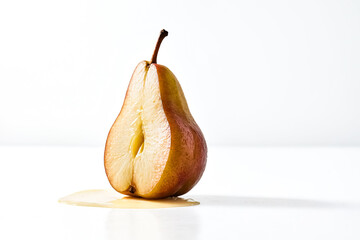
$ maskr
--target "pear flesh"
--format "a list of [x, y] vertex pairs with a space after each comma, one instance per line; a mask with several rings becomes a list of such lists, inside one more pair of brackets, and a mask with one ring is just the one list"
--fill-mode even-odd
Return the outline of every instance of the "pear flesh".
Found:
[[161, 198], [181, 195], [187, 192], [198, 182], [202, 175], [206, 165], [207, 147], [202, 132], [194, 120], [190, 112], [180, 85], [173, 73], [164, 66], [144, 61], [138, 64], [130, 81], [123, 106], [108, 135], [105, 150], [105, 170], [110, 183], [115, 190], [124, 194], [148, 198]]

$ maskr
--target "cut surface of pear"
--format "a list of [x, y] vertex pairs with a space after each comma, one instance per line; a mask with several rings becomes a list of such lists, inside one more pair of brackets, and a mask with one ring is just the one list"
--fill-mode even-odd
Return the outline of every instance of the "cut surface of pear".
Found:
[[131, 78], [122, 108], [109, 133], [105, 149], [105, 170], [110, 183], [114, 189], [121, 193], [148, 198], [161, 198], [180, 195], [190, 190], [199, 180], [205, 168], [207, 149], [205, 140], [202, 133], [190, 113], [181, 87], [173, 73], [167, 67], [157, 64], [144, 61], [138, 64]]
[[149, 63], [141, 62], [137, 67], [131, 80], [121, 113], [112, 128], [108, 138], [112, 140], [107, 143], [107, 148], [116, 149], [116, 151], [106, 151], [106, 167], [111, 183], [115, 186], [117, 191], [123, 192], [136, 186], [136, 191], [140, 194], [145, 194], [147, 189], [152, 188], [159, 180], [164, 169], [171, 142], [170, 132], [170, 128], [163, 109], [160, 94], [160, 90], [152, 74], [153, 70], [148, 67]]

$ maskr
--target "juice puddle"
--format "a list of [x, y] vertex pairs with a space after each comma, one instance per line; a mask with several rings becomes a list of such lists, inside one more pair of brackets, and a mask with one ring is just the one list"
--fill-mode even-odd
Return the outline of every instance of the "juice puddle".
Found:
[[72, 205], [81, 206], [99, 207], [110, 208], [135, 209], [144, 209], [165, 208], [184, 207], [189, 206], [193, 206], [201, 203], [195, 201], [191, 199], [186, 199], [178, 197], [173, 197], [162, 199], [154, 200], [150, 200], [128, 196], [123, 195], [111, 190], [86, 190], [84, 191], [77, 192], [59, 199], [59, 203], [64, 203]]

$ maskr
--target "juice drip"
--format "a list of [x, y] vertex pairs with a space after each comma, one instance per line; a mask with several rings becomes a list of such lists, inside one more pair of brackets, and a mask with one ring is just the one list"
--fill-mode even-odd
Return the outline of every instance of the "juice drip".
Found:
[[110, 208], [137, 209], [143, 209], [166, 208], [181, 207], [192, 206], [201, 204], [191, 199], [187, 199], [178, 197], [171, 197], [163, 199], [151, 200], [123, 195], [112, 190], [86, 190], [84, 191], [77, 192], [59, 199], [59, 203], [64, 203], [72, 205], [81, 206], [99, 207]]

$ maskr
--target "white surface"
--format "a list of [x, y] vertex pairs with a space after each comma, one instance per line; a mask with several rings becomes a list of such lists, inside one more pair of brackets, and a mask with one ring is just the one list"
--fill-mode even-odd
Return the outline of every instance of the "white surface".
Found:
[[1, 226], [0, 239], [194, 239], [330, 239], [360, 239], [360, 193], [359, 189], [360, 175], [360, 148], [222, 148], [210, 146], [209, 151], [208, 165], [202, 180], [187, 196], [202, 202], [199, 206], [185, 208], [142, 210], [125, 210], [69, 206], [58, 204], [56, 199], [79, 190], [102, 188], [110, 188], [104, 173], [102, 159], [103, 153], [101, 148], [27, 147], [0, 147], [0, 175], [1, 189], [0, 222]]
[[301, 1], [267, 0], [239, 1], [231, 0], [217, 1], [213, 0], [191, 1], [142, 0], [130, 1], [70, 0], [58, 1], [36, 0], [0, 1], [0, 144], [33, 144], [102, 145], [108, 131], [119, 111], [133, 70], [139, 61], [150, 58], [160, 29], [165, 28], [169, 31], [169, 37], [163, 41], [158, 60], [173, 71], [181, 83], [195, 118], [201, 127], [209, 143], [216, 144], [274, 145], [315, 144], [360, 144], [360, 49], [360, 1], [350, 0], [305, 0]]

